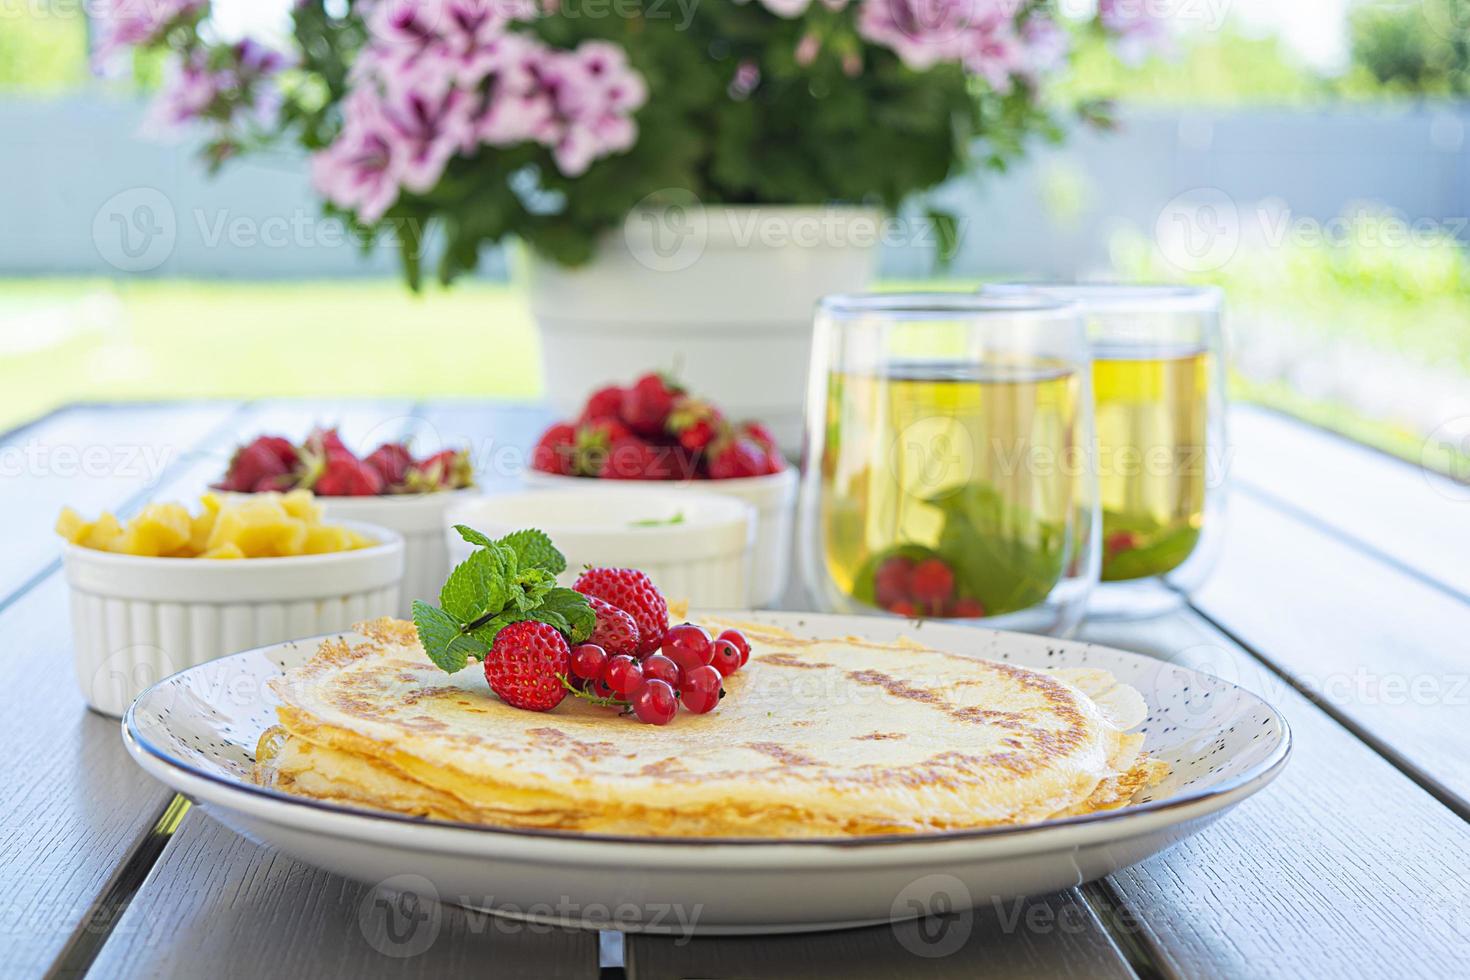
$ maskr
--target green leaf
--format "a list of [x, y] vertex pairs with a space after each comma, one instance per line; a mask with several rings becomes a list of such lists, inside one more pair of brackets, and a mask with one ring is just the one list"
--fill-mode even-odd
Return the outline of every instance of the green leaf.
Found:
[[499, 540], [499, 544], [511, 548], [517, 555], [519, 568], [526, 569], [534, 568], [543, 570], [554, 576], [566, 570], [567, 565], [565, 558], [544, 532], [536, 529], [525, 529], [510, 533]]
[[487, 650], [493, 646], [497, 634], [505, 627], [514, 623], [534, 618], [533, 614], [514, 610], [506, 610], [473, 630], [470, 635]]
[[454, 529], [458, 532], [462, 539], [474, 546], [479, 547], [488, 547], [494, 543], [492, 539], [480, 532], [465, 525], [454, 525]]
[[442, 610], [417, 599], [412, 605], [413, 618], [422, 645], [430, 660], [442, 670], [453, 673], [463, 669], [470, 658], [483, 659], [484, 649], [475, 640], [463, 633], [459, 622]]
[[572, 644], [584, 642], [596, 627], [596, 615], [582, 594], [566, 588], [553, 588], [543, 599], [538, 608], [531, 613], [531, 617], [565, 632]]
[[553, 590], [556, 580], [554, 575], [541, 569], [533, 568], [521, 572], [518, 577], [517, 586], [513, 591], [508, 605], [523, 613], [536, 608], [547, 594]]
[[683, 511], [678, 511], [672, 517], [665, 519], [652, 518], [630, 522], [630, 527], [649, 527], [676, 526], [685, 523], [685, 517]]
[[463, 623], [468, 623], [487, 615], [497, 613], [504, 608], [516, 592], [516, 557], [514, 552], [491, 542], [490, 546], [476, 551], [452, 571], [440, 592], [440, 604], [448, 614]]
[[941, 269], [946, 268], [958, 253], [959, 245], [958, 226], [956, 217], [952, 213], [931, 207], [926, 209], [926, 216], [935, 230], [938, 240], [938, 260]]

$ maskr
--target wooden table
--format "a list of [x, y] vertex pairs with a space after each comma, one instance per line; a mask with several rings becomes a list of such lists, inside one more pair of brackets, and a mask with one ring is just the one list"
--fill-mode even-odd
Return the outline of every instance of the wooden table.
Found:
[[219, 473], [236, 441], [265, 430], [301, 434], [315, 420], [338, 422], [350, 442], [416, 430], [471, 443], [494, 483], [508, 483], [545, 417], [535, 408], [491, 403], [229, 403], [73, 405], [0, 439], [5, 560], [0, 565], [0, 687], [10, 702], [0, 718], [0, 975], [227, 977], [427, 976], [842, 977], [973, 976], [1470, 976], [1470, 490], [1278, 416], [1237, 409], [1229, 540], [1211, 582], [1181, 611], [1150, 622], [1086, 626], [1084, 637], [1208, 669], [1264, 695], [1289, 718], [1296, 755], [1279, 781], [1191, 840], [1107, 880], [1013, 906], [983, 908], [951, 925], [969, 930], [961, 950], [941, 958], [918, 958], [908, 926], [816, 935], [683, 941], [550, 930], [444, 908], [439, 938], [420, 956], [392, 958], [361, 913], [373, 890], [238, 838], [144, 775], [123, 753], [116, 722], [86, 711], [73, 680], [65, 593], [51, 527], [59, 506], [133, 511], [151, 497], [188, 499]]

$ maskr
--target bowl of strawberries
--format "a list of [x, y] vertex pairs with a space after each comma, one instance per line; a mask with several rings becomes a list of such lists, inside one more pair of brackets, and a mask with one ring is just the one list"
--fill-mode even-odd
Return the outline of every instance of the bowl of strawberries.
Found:
[[405, 543], [400, 615], [409, 615], [413, 598], [435, 597], [451, 563], [443, 533], [445, 513], [456, 504], [478, 494], [468, 449], [447, 449], [417, 458], [405, 442], [387, 442], [360, 456], [347, 448], [336, 429], [317, 427], [298, 443], [280, 435], [261, 435], [236, 450], [223, 477], [213, 487], [219, 491], [237, 494], [308, 489], [322, 501], [327, 519], [367, 523], [388, 528], [402, 535]]
[[750, 504], [756, 512], [756, 535], [752, 566], [750, 603], [758, 608], [778, 602], [788, 583], [797, 475], [764, 425], [755, 421], [732, 421], [710, 400], [697, 396], [667, 374], [649, 373], [627, 386], [612, 384], [591, 393], [577, 418], [550, 425], [536, 444], [524, 480], [531, 486], [586, 487], [599, 480], [614, 481], [623, 490], [646, 486], [661, 493], [685, 491], [725, 494]]

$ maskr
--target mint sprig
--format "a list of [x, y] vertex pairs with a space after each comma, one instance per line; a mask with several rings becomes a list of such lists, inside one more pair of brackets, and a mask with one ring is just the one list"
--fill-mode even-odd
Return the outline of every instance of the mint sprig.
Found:
[[421, 600], [413, 602], [413, 618], [422, 644], [431, 661], [450, 674], [466, 667], [470, 659], [483, 660], [500, 630], [512, 623], [530, 620], [543, 622], [562, 632], [572, 644], [581, 642], [591, 634], [596, 624], [596, 616], [581, 593], [556, 586], [556, 575], [565, 570], [566, 561], [544, 532], [532, 529], [517, 531], [496, 541], [468, 526], [456, 525], [456, 532], [478, 549], [452, 570], [441, 589], [438, 607]]

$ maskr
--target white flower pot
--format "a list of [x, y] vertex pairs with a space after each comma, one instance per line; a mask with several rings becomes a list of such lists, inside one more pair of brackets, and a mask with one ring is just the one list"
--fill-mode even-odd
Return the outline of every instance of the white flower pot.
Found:
[[648, 370], [673, 370], [696, 393], [708, 397], [737, 419], [751, 418], [766, 422], [787, 452], [799, 447], [814, 305], [828, 293], [863, 291], [873, 279], [883, 219], [880, 211], [850, 207], [702, 207], [692, 201], [682, 207], [632, 212], [619, 233], [608, 236], [592, 263], [570, 270], [531, 255], [527, 261], [532, 311], [541, 332], [544, 386], [548, 399], [565, 417], [575, 415], [590, 390], [610, 382], [627, 383]]

